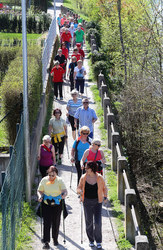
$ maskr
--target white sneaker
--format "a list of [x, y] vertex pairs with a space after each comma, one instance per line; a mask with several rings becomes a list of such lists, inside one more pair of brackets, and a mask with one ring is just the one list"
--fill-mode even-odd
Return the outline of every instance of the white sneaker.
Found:
[[102, 248], [101, 243], [97, 243], [97, 249], [101, 249]]

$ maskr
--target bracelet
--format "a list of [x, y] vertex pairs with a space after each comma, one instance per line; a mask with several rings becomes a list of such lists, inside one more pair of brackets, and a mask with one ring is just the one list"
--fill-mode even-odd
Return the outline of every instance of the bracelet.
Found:
[[65, 138], [68, 138], [67, 134], [66, 136], [65, 134]]

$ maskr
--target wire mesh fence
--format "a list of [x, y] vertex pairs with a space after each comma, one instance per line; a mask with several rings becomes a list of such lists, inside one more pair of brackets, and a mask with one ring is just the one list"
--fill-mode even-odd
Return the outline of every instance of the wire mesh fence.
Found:
[[10, 161], [8, 166], [6, 170], [6, 174], [0, 195], [0, 211], [2, 214], [2, 229], [0, 244], [0, 249], [6, 250], [11, 249], [15, 249], [15, 241], [18, 234], [20, 230], [20, 226], [22, 211], [22, 206], [24, 197], [25, 177], [24, 151], [24, 137], [23, 133], [24, 133], [23, 119], [22, 117], [17, 136], [13, 148]]

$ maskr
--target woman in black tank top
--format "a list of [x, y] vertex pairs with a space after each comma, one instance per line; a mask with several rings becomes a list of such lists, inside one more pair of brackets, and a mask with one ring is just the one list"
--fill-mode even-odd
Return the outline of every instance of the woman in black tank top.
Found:
[[103, 198], [106, 202], [107, 198], [107, 190], [104, 179], [103, 178], [100, 174], [96, 173], [97, 169], [97, 165], [96, 162], [88, 162], [85, 166], [86, 174], [83, 175], [80, 180], [77, 191], [79, 193], [82, 195], [82, 200], [84, 207], [85, 218], [86, 226], [86, 231], [89, 241], [89, 246], [92, 247], [94, 246], [94, 241], [96, 241], [98, 250], [99, 249], [103, 247], [101, 245], [102, 241], [102, 234], [101, 230], [102, 226], [101, 222], [102, 220], [102, 204]]

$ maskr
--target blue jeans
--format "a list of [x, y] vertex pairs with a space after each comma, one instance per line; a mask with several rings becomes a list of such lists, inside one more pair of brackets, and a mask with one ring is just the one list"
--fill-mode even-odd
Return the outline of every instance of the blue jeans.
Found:
[[84, 79], [80, 80], [76, 79], [76, 88], [78, 91], [79, 93], [79, 87], [80, 89], [80, 93], [83, 94], [84, 92], [84, 86], [85, 80]]
[[65, 41], [66, 49], [67, 47], [68, 51], [69, 53], [70, 42]]
[[98, 199], [89, 199], [85, 198], [84, 201], [83, 205], [84, 205], [85, 220], [86, 224], [86, 231], [88, 238], [90, 242], [94, 242], [94, 239], [97, 243], [101, 243], [102, 241], [102, 234], [101, 230], [102, 226], [102, 203], [98, 203]]

